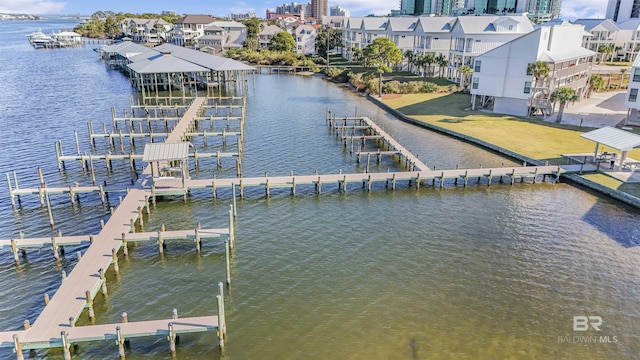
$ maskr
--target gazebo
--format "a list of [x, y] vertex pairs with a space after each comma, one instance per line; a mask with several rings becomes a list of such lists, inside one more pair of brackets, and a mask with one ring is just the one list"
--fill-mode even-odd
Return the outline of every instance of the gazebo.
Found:
[[640, 147], [640, 136], [630, 132], [616, 128], [607, 126], [583, 134], [580, 136], [593, 141], [596, 142], [594, 153], [594, 162], [597, 161], [599, 145], [601, 144], [615, 149], [621, 151], [621, 157], [616, 169], [620, 170], [625, 162], [628, 151], [634, 148]]
[[188, 159], [190, 142], [179, 142], [177, 143], [153, 143], [145, 144], [143, 155], [143, 161], [149, 163], [151, 169], [151, 173], [153, 181], [167, 179], [176, 179], [177, 177], [173, 175], [179, 172], [182, 185], [184, 188], [185, 180], [189, 177], [188, 170]]

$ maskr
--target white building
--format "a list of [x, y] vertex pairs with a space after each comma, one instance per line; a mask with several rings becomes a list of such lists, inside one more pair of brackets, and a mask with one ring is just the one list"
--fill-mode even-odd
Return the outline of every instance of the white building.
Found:
[[606, 18], [613, 19], [616, 23], [620, 23], [631, 19], [640, 18], [640, 0], [609, 0], [606, 11]]
[[301, 55], [316, 54], [316, 49], [315, 49], [317, 33], [317, 29], [312, 25], [299, 25], [295, 30], [294, 34], [294, 38], [296, 41], [296, 52]]
[[342, 28], [342, 40], [343, 44], [342, 51], [342, 56], [346, 59], [350, 61], [357, 61], [356, 56], [358, 52], [362, 49], [361, 44], [362, 38], [362, 34], [360, 30], [362, 25], [363, 18], [355, 17], [345, 18]]
[[454, 23], [456, 22], [456, 17], [439, 17], [421, 16], [416, 24], [414, 34], [414, 46], [413, 44], [414, 53], [433, 53], [435, 56], [442, 55], [448, 56], [451, 40], [451, 35], [450, 33]]
[[[332, 6], [331, 8], [330, 6], [330, 11], [329, 15], [332, 16], [337, 16], [350, 17], [350, 11], [343, 8], [339, 6]], [[323, 23], [324, 25], [324, 20]]]
[[417, 17], [392, 17], [388, 19], [386, 26], [386, 35], [403, 53], [408, 50], [413, 51], [415, 32], [415, 28], [419, 18]]
[[[620, 30], [616, 23], [609, 19], [578, 19], [572, 23], [583, 25], [586, 32], [583, 37], [583, 47], [596, 52], [601, 46], [606, 45], [615, 44], [613, 45], [622, 47], [617, 38]], [[602, 61], [605, 54], [599, 54], [599, 60]]]
[[449, 66], [448, 77], [455, 80], [460, 80], [459, 68], [465, 65], [472, 67], [475, 57], [491, 50], [525, 34], [530, 33], [533, 29], [533, 25], [526, 14], [499, 16], [459, 16], [452, 27], [449, 60]]
[[283, 29], [275, 25], [270, 25], [268, 26], [267, 26], [258, 33], [258, 48], [260, 49], [264, 49], [268, 48], [270, 42], [274, 35], [279, 32], [284, 31]]
[[133, 41], [139, 43], [150, 43], [155, 44], [160, 43], [166, 40], [166, 33], [170, 31], [172, 27], [172, 25], [164, 20], [159, 18], [153, 19], [131, 18], [125, 20], [122, 24], [123, 32], [133, 39]]
[[627, 118], [628, 120], [640, 122], [640, 100], [638, 95], [640, 91], [640, 56], [636, 56], [631, 69], [630, 75], [625, 102], [625, 106], [629, 109]]
[[[595, 53], [582, 47], [583, 26], [564, 23], [558, 25], [542, 26], [529, 33], [476, 57], [474, 63], [471, 83], [472, 109], [476, 107], [477, 97], [481, 106], [499, 113], [521, 116], [528, 116], [530, 107], [533, 112], [540, 111], [545, 115], [552, 114], [553, 108], [548, 99], [551, 92], [556, 88], [566, 86], [575, 89], [579, 100], [588, 94], [588, 82]], [[547, 77], [537, 81], [528, 71], [528, 65], [537, 61], [543, 61], [549, 64], [550, 71]]]
[[189, 42], [197, 42], [198, 38], [204, 35], [204, 29], [216, 21], [217, 20], [208, 15], [186, 15], [176, 22], [170, 36], [170, 41], [174, 44], [182, 46]]

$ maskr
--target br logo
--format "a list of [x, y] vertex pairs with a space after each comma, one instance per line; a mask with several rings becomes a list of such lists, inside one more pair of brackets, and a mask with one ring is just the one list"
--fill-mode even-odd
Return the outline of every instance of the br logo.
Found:
[[587, 331], [590, 327], [597, 331], [601, 331], [600, 328], [603, 322], [601, 316], [573, 316], [573, 331]]

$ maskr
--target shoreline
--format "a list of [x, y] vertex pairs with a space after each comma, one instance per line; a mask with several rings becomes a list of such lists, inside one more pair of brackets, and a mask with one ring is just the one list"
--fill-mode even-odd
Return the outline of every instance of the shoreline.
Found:
[[[391, 107], [371, 95], [365, 95], [368, 100], [382, 109], [388, 112], [400, 120], [422, 128], [437, 132], [494, 152], [509, 157], [509, 158], [535, 165], [545, 165], [542, 161], [528, 157], [523, 155], [477, 138], [431, 124], [414, 119]], [[640, 199], [627, 193], [611, 188], [605, 186], [575, 174], [566, 174], [561, 177], [567, 180], [567, 182], [584, 187], [621, 202], [636, 209], [640, 210]]]

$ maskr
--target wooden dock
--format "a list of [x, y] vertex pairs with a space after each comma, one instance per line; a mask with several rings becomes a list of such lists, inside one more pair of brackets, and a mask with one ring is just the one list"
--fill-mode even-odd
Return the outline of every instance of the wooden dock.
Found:
[[[171, 350], [175, 353], [175, 340], [178, 333], [217, 330], [220, 346], [224, 345], [226, 331], [223, 294], [218, 295], [218, 315], [181, 319], [176, 318], [148, 321], [75, 327], [75, 323], [86, 309], [90, 318], [95, 318], [93, 300], [98, 293], [107, 294], [106, 273], [111, 268], [118, 273], [118, 253], [122, 249], [125, 257], [128, 253], [127, 247], [128, 241], [156, 241], [160, 252], [164, 251], [164, 240], [179, 239], [194, 240], [199, 251], [200, 239], [226, 237], [227, 283], [229, 279], [228, 251], [233, 242], [233, 210], [229, 210], [229, 229], [196, 229], [189, 231], [160, 231], [152, 233], [134, 233], [136, 220], [142, 225], [144, 208], [149, 211], [150, 188], [144, 187], [151, 171], [148, 166], [143, 172], [143, 178], [131, 188], [98, 234], [85, 236], [55, 236], [48, 238], [12, 239], [0, 241], [1, 248], [10, 248], [18, 262], [18, 251], [35, 247], [51, 247], [57, 260], [60, 247], [66, 245], [91, 243], [70, 273], [66, 277], [53, 297], [48, 299], [45, 307], [32, 325], [25, 321], [25, 331], [0, 332], [0, 346], [13, 347], [19, 360], [24, 359], [22, 350], [29, 349], [63, 347], [65, 359], [71, 359], [70, 344], [85, 341], [116, 339], [119, 346], [121, 356], [125, 356], [122, 344], [127, 338], [157, 335], [168, 335]], [[92, 192], [105, 190], [97, 187], [47, 188], [40, 170], [41, 186], [37, 189], [20, 189], [15, 178], [15, 190], [10, 189], [12, 196], [32, 194], [44, 195], [48, 204], [48, 195], [56, 190], [62, 193], [70, 191], [73, 200], [73, 192]], [[181, 141], [205, 99], [196, 97], [166, 141]], [[217, 286], [222, 292], [222, 284]]]

